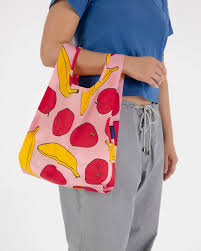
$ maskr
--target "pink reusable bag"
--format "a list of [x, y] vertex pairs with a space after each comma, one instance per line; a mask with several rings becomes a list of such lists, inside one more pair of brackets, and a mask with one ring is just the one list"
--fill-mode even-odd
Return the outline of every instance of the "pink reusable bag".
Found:
[[69, 43], [64, 43], [60, 51], [54, 71], [48, 86], [39, 106], [25, 138], [19, 154], [19, 161], [23, 172], [59, 185], [71, 188], [82, 189], [105, 194], [112, 191], [115, 184], [116, 170], [115, 164], [118, 142], [118, 135], [122, 95], [125, 74], [122, 73], [122, 69], [125, 55], [121, 54], [114, 54], [108, 53], [105, 63], [104, 68], [99, 80], [90, 88], [79, 86], [79, 76], [74, 76], [73, 71], [75, 61], [81, 48]]

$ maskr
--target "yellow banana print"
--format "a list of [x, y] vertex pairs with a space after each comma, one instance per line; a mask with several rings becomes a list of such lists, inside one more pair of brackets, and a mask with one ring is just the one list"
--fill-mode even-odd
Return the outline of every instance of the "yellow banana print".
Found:
[[104, 142], [108, 145], [109, 151], [109, 159], [112, 165], [113, 161], [114, 159], [115, 161], [115, 150], [114, 143], [111, 143], [111, 147], [109, 141], [107, 140]]
[[57, 61], [57, 68], [59, 80], [59, 87], [61, 92], [63, 96], [68, 97], [72, 93], [76, 93], [80, 90], [76, 89], [71, 89], [70, 82], [70, 73], [71, 67], [69, 59], [65, 49], [62, 47], [59, 54]]
[[75, 157], [64, 147], [59, 144], [55, 143], [45, 143], [47, 144], [42, 144], [38, 146], [38, 151], [42, 154], [48, 157], [56, 160], [58, 164], [60, 164], [71, 170], [73, 174], [77, 177], [81, 177], [80, 176], [77, 172], [76, 167], [77, 169], [77, 161]]
[[36, 177], [39, 178], [38, 176], [34, 174], [30, 168], [30, 163], [32, 155], [33, 150], [35, 145], [35, 135], [37, 132], [39, 128], [39, 126], [38, 126], [32, 131], [28, 132], [26, 136], [19, 154], [19, 160], [21, 167], [27, 171], [27, 172]]
[[[101, 81], [97, 81], [92, 87], [90, 87], [88, 91], [84, 91], [82, 92], [81, 101], [81, 106], [80, 115], [83, 115], [86, 110], [90, 100], [92, 96], [98, 88], [102, 86], [107, 80], [113, 71], [115, 71], [119, 69], [119, 67], [115, 67], [111, 68], [107, 68], [103, 78]], [[106, 66], [108, 66], [109, 61], [111, 54], [110, 52], [107, 56], [106, 62]]]

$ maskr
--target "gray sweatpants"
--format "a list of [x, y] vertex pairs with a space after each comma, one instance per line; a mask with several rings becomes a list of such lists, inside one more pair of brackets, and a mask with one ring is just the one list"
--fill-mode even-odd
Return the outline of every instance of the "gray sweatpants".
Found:
[[[99, 194], [90, 191], [74, 189], [59, 186], [60, 199], [69, 251], [150, 251], [157, 234], [161, 197], [163, 178], [164, 150], [163, 136], [161, 120], [158, 105], [154, 103], [146, 106], [140, 106], [130, 101], [122, 100], [122, 104], [120, 118], [116, 164], [116, 182], [112, 192], [105, 194]], [[146, 154], [150, 149], [150, 155]]]

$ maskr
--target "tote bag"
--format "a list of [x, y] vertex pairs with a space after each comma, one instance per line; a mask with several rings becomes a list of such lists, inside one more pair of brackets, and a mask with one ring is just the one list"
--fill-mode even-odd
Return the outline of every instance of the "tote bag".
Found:
[[105, 61], [103, 70], [98, 81], [89, 88], [79, 86], [79, 76], [74, 75], [73, 70], [79, 52], [82, 48], [69, 43], [64, 43], [61, 49], [50, 81], [39, 105], [29, 129], [26, 135], [19, 154], [19, 160], [22, 172], [55, 184], [75, 189], [82, 189], [105, 194], [112, 191], [115, 184], [116, 172], [116, 168], [115, 164], [118, 142], [118, 135], [122, 95], [125, 74], [122, 73], [122, 69], [125, 55], [121, 54], [116, 54], [108, 53]]

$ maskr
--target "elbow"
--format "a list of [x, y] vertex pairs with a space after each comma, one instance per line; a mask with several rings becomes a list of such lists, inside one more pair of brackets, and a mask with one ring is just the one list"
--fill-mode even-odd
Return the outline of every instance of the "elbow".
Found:
[[41, 46], [40, 51], [40, 57], [42, 64], [46, 67], [54, 67], [56, 62], [56, 48], [54, 49], [51, 47]]
[[43, 66], [48, 67], [50, 67], [51, 66], [49, 62], [49, 61], [44, 58], [41, 57], [41, 61], [43, 65]]
[[41, 49], [40, 52], [40, 57], [42, 64], [46, 67], [51, 67], [51, 63], [49, 57], [48, 58], [48, 53], [45, 53], [47, 52], [43, 49]]
[[42, 66], [49, 67], [50, 66], [48, 60], [46, 60], [46, 58], [42, 56], [40, 56], [42, 64], [44, 65]]
[[[56, 45], [48, 44], [41, 44], [40, 52], [40, 56], [42, 64], [47, 67], [55, 67], [58, 56], [60, 50], [62, 45], [63, 45], [63, 41], [62, 43], [57, 43]], [[69, 42], [64, 42], [67, 43]]]

